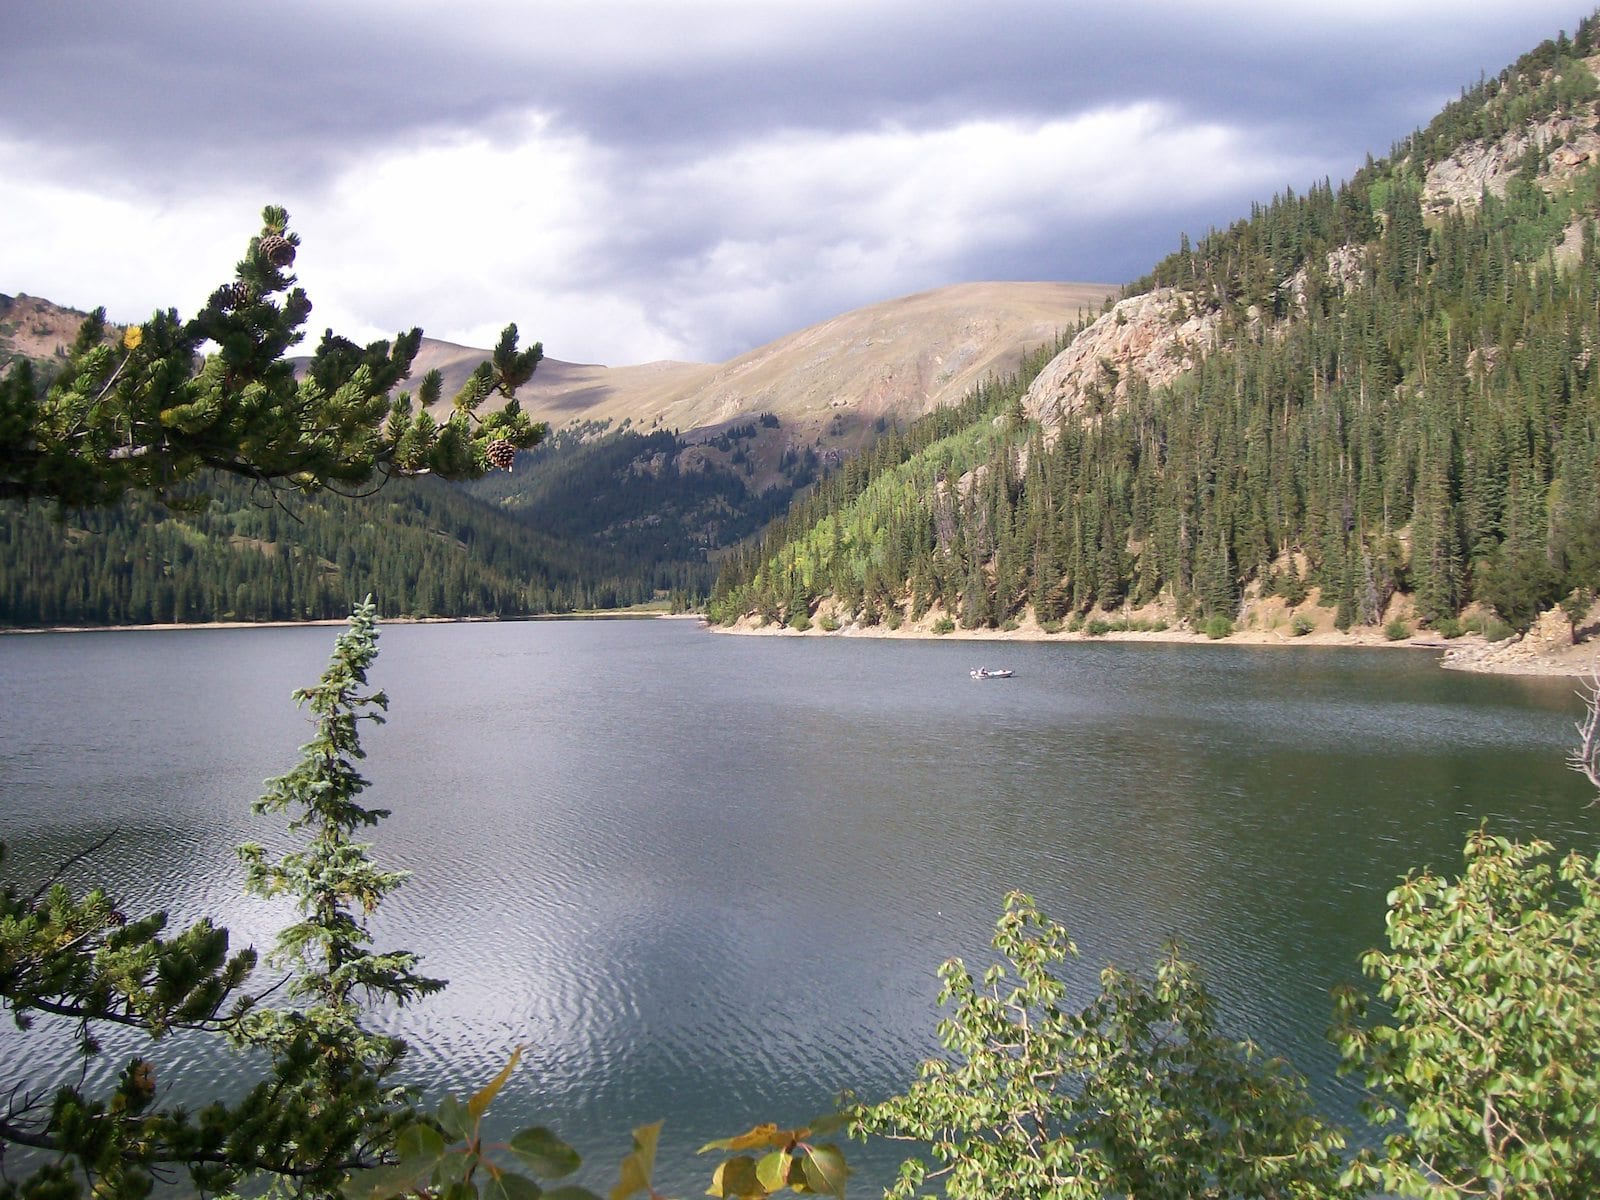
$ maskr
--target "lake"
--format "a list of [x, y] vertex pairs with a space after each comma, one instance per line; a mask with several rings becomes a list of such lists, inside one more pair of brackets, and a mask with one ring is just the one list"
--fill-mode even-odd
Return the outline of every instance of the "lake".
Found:
[[[1169, 936], [1203, 965], [1228, 1030], [1293, 1059], [1326, 1107], [1354, 1122], [1356, 1096], [1325, 1040], [1331, 986], [1357, 979], [1357, 955], [1382, 939], [1384, 894], [1410, 866], [1458, 867], [1463, 836], [1476, 825], [1593, 850], [1600, 824], [1583, 781], [1563, 766], [1580, 708], [1570, 680], [1482, 677], [1443, 672], [1425, 652], [1136, 644], [1052, 644], [717, 636], [683, 620], [384, 626], [372, 681], [392, 698], [388, 724], [366, 732], [368, 803], [394, 811], [373, 836], [379, 862], [416, 872], [377, 920], [378, 945], [415, 947], [450, 989], [392, 1020], [415, 1045], [408, 1075], [429, 1089], [475, 1090], [522, 1044], [527, 1054], [495, 1109], [501, 1128], [548, 1122], [586, 1154], [585, 1183], [608, 1190], [632, 1125], [666, 1117], [660, 1176], [678, 1194], [699, 1194], [710, 1174], [693, 1149], [761, 1121], [804, 1122], [846, 1086], [868, 1099], [904, 1086], [935, 1042], [937, 965], [952, 953], [981, 962], [1005, 892], [1022, 887], [1075, 935], [1086, 989], [1106, 960], [1142, 970]], [[310, 730], [287, 696], [319, 675], [337, 631], [325, 627], [39, 634], [0, 638], [0, 835], [8, 844], [8, 880], [30, 888], [50, 866], [111, 835], [74, 880], [103, 879], [136, 911], [162, 906], [184, 920], [211, 913], [263, 949], [284, 912], [243, 897], [232, 847], [244, 839], [284, 845], [275, 824], [248, 811], [265, 778], [288, 770]], [[157, 1047], [158, 1079], [187, 1098], [228, 1091], [237, 1069], [203, 1041]], [[65, 1069], [62, 1038], [0, 1033], [8, 1076], [47, 1079]], [[851, 1148], [869, 1191], [889, 1173], [888, 1150]], [[1015, 669], [1010, 680], [971, 680], [978, 664]]]

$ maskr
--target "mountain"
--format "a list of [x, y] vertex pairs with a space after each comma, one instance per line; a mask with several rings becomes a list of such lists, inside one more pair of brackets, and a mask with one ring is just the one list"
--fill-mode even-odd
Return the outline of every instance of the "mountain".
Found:
[[1572, 38], [1551, 40], [1465, 93], [1428, 125], [1343, 183], [1284, 193], [1192, 246], [1187, 239], [1049, 361], [1035, 360], [1031, 379], [973, 394], [968, 426], [908, 427], [892, 455], [824, 482], [754, 549], [729, 558], [714, 590], [717, 619], [839, 624], [913, 621], [931, 629], [1023, 624], [1094, 631], [1185, 622], [1221, 636], [1239, 624], [1292, 636], [1315, 629], [1381, 626], [1393, 637], [1521, 630], [1559, 600], [1575, 632], [1600, 586], [1600, 268], [1595, 222], [1600, 206], [1600, 42], [1593, 17]]
[[[711, 436], [768, 412], [780, 418], [783, 434], [759, 433], [749, 452], [762, 466], [755, 487], [777, 482], [776, 463], [784, 447], [809, 446], [836, 459], [868, 446], [883, 423], [904, 422], [957, 400], [986, 377], [1014, 372], [1024, 353], [1048, 341], [1086, 312], [1097, 312], [1116, 289], [1108, 284], [1007, 282], [953, 285], [857, 309], [776, 340], [722, 364], [663, 362], [614, 367], [546, 359], [518, 397], [525, 411], [557, 430], [570, 425], [674, 429]], [[413, 373], [439, 368], [444, 380], [443, 394], [450, 397], [487, 352], [424, 338]]]
[[[1103, 302], [1110, 289], [1100, 284], [967, 284], [895, 300], [835, 318], [721, 365], [665, 363], [613, 368], [546, 360], [518, 399], [556, 430], [548, 444], [519, 457], [514, 469], [457, 489], [421, 480], [385, 493], [391, 503], [283, 496], [268, 502], [234, 482], [216, 481], [204, 511], [170, 511], [143, 500], [107, 513], [75, 514], [64, 526], [37, 512], [10, 510], [0, 522], [0, 623], [39, 624], [336, 616], [371, 589], [386, 615], [504, 615], [633, 603], [666, 593], [706, 595], [722, 555], [783, 511], [797, 492], [887, 431], [957, 396], [988, 373], [1013, 371], [1025, 353]], [[0, 298], [0, 363], [26, 356], [46, 367], [69, 346], [84, 315], [23, 296]], [[424, 339], [412, 378], [437, 367], [450, 396], [487, 352]]]
[[53, 360], [65, 357], [83, 320], [87, 314], [58, 306], [46, 300], [22, 294], [14, 296], [0, 294], [0, 372], [5, 371], [14, 360], [25, 358], [46, 366]]
[[[1044, 343], [1086, 311], [1097, 312], [1115, 285], [1047, 282], [962, 283], [856, 309], [786, 336], [719, 365], [668, 361], [616, 367], [545, 360], [518, 398], [528, 413], [557, 427], [573, 421], [631, 421], [689, 430], [716, 426], [763, 411], [776, 412], [792, 429], [806, 423], [817, 434], [843, 409], [871, 421], [882, 415], [907, 419], [955, 401], [986, 376], [1014, 371], [1025, 349]], [[413, 374], [437, 367], [445, 375], [445, 394], [452, 394], [486, 352], [424, 338]]]
[[[1027, 352], [1052, 341], [1086, 309], [1096, 310], [1110, 294], [1104, 284], [990, 283], [943, 288], [860, 309], [790, 335], [719, 366], [667, 363], [618, 368], [545, 362], [519, 397], [525, 408], [557, 430], [551, 444], [519, 457], [514, 472], [465, 484], [467, 492], [568, 541], [604, 549], [649, 573], [670, 570], [694, 593], [707, 594], [721, 556], [759, 530], [820, 476], [862, 453], [888, 430], [957, 400], [980, 381], [1014, 373]], [[445, 395], [476, 359], [474, 354], [434, 347], [430, 361], [446, 373]]]

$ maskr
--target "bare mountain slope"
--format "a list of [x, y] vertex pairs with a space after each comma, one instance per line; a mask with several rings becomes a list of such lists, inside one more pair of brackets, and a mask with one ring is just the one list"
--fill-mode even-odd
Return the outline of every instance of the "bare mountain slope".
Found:
[[[777, 340], [720, 365], [665, 362], [619, 367], [545, 361], [519, 396], [526, 411], [556, 427], [582, 420], [633, 421], [635, 427], [664, 426], [684, 431], [714, 429], [767, 411], [779, 416], [789, 440], [856, 448], [862, 430], [881, 416], [906, 420], [955, 400], [989, 374], [1014, 370], [1024, 352], [1044, 343], [1085, 314], [1097, 312], [1112, 285], [1038, 282], [1002, 282], [957, 285], [903, 297], [849, 312]], [[450, 395], [485, 352], [425, 340], [413, 375], [437, 366], [445, 374], [445, 395]], [[537, 336], [536, 330], [523, 330], [525, 340]]]
[[14, 359], [28, 359], [41, 362], [64, 358], [86, 314], [57, 306], [51, 302], [19, 293], [16, 297], [0, 294], [0, 372]]

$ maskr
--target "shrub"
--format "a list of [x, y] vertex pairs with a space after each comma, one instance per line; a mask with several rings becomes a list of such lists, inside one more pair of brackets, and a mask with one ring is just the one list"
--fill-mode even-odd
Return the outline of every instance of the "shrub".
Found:
[[1395, 617], [1384, 627], [1384, 635], [1388, 641], [1400, 641], [1409, 638], [1413, 632], [1410, 627], [1402, 618]]
[[932, 628], [932, 632], [937, 635], [945, 635], [954, 631], [955, 627], [955, 622], [948, 616], [941, 616], [934, 621]]
[[1088, 636], [1097, 637], [1104, 635], [1112, 629], [1112, 623], [1098, 618], [1089, 620], [1084, 629]]
[[1014, 618], [1009, 618], [1002, 624], [1001, 629], [1007, 632], [1014, 632], [1020, 627], [1018, 621]]
[[1219, 614], [1206, 619], [1203, 624], [1202, 629], [1208, 639], [1217, 640], [1230, 636], [1234, 631], [1234, 624], [1232, 620]]
[[1314, 620], [1305, 614], [1295, 614], [1290, 626], [1291, 634], [1297, 637], [1305, 636], [1314, 631], [1316, 624]]
[[1506, 622], [1495, 617], [1490, 617], [1483, 621], [1482, 632], [1484, 637], [1491, 642], [1498, 642], [1507, 639], [1515, 632], [1511, 625]]
[[1600, 1037], [1600, 974], [1593, 970], [1593, 948], [1600, 937], [1600, 873], [1594, 861], [1575, 853], [1560, 858], [1547, 842], [1513, 843], [1479, 829], [1466, 844], [1466, 869], [1459, 879], [1414, 872], [1389, 896], [1388, 949], [1363, 956], [1363, 971], [1378, 984], [1382, 1013], [1368, 1017], [1363, 999], [1348, 990], [1339, 993], [1336, 1032], [1346, 1069], [1360, 1073], [1378, 1101], [1371, 1118], [1389, 1128], [1380, 1156], [1364, 1152], [1352, 1167], [1353, 1181], [1367, 1188], [1406, 1195], [1593, 1196], [1600, 1177], [1600, 1074], [1594, 1069]]
[[795, 613], [789, 620], [788, 627], [798, 632], [805, 632], [811, 628], [812, 623], [808, 614], [803, 610]]
[[913, 1158], [887, 1196], [908, 1200], [939, 1176], [945, 1195], [964, 1197], [1336, 1196], [1344, 1138], [1315, 1114], [1303, 1081], [1287, 1065], [1215, 1030], [1214, 1005], [1195, 969], [1170, 948], [1148, 981], [1112, 968], [1075, 980], [1059, 969], [1078, 955], [1065, 929], [1044, 917], [1026, 895], [1010, 895], [991, 944], [1003, 960], [976, 977], [956, 958], [941, 967], [941, 1001], [952, 1010], [938, 1031], [948, 1056], [926, 1062], [906, 1093], [856, 1111], [856, 1131], [912, 1141], [939, 1161], [933, 1168]]
[[884, 615], [884, 622], [888, 629], [895, 631], [901, 627], [903, 619], [901, 611], [898, 606], [889, 606]]
[[818, 624], [823, 631], [828, 632], [836, 632], [840, 627], [840, 623], [836, 618], [831, 615], [824, 615], [818, 619]]
[[1432, 623], [1433, 630], [1442, 637], [1448, 639], [1453, 639], [1461, 637], [1465, 631], [1460, 620], [1454, 617], [1439, 618]]
[[1040, 627], [1043, 632], [1051, 635], [1060, 633], [1064, 628], [1062, 620], [1057, 619], [1045, 620], [1040, 622]]

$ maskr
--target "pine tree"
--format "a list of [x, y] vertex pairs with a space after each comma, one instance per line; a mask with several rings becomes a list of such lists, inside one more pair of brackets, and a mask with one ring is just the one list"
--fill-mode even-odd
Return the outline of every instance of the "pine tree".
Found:
[[[443, 423], [413, 408], [410, 394], [388, 395], [408, 374], [421, 340], [420, 328], [362, 348], [330, 334], [324, 338], [302, 379], [283, 355], [302, 339], [311, 303], [290, 272], [299, 244], [283, 209], [269, 206], [231, 282], [216, 289], [201, 312], [186, 322], [169, 309], [113, 338], [101, 308], [85, 320], [61, 373], [44, 389], [28, 372], [0, 387], [0, 499], [53, 500], [69, 508], [109, 504], [131, 490], [171, 497], [176, 487], [205, 471], [227, 472], [275, 488], [361, 487], [392, 476], [428, 471], [453, 479], [481, 475], [504, 451], [536, 445], [546, 429], [529, 421], [515, 400], [515, 390], [530, 377], [543, 352], [537, 346], [518, 352], [516, 326], [508, 326], [491, 361], [479, 366]], [[506, 402], [494, 412], [479, 415], [478, 406], [494, 392]]]

